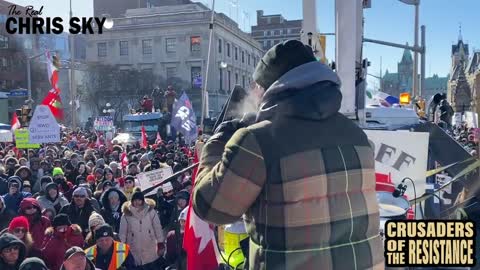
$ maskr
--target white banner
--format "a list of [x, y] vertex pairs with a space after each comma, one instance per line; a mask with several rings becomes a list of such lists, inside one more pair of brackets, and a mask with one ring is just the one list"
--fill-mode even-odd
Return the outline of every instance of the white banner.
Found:
[[0, 142], [13, 142], [13, 135], [11, 131], [9, 130], [0, 130]]
[[60, 136], [60, 127], [53, 115], [49, 107], [45, 105], [37, 105], [35, 110], [31, 121], [28, 128], [29, 132], [29, 143], [33, 144], [50, 143], [55, 143], [61, 141]]
[[[416, 196], [419, 197], [425, 193], [426, 186], [426, 176], [428, 157], [428, 153], [429, 133], [401, 131], [390, 131], [364, 130], [369, 139], [375, 146], [375, 169], [376, 173], [391, 175], [392, 181], [396, 187], [405, 177], [411, 178], [415, 182]], [[405, 193], [409, 199], [415, 198], [414, 193], [414, 189], [411, 182], [406, 180], [407, 189]]]
[[[169, 168], [164, 168], [151, 171], [142, 173], [137, 175], [137, 178], [140, 184], [140, 189], [144, 190], [153, 186], [161, 182], [172, 175], [173, 175], [173, 171], [171, 167], [167, 167]], [[164, 191], [168, 191], [173, 189], [173, 186], [169, 183], [164, 185], [163, 184], [162, 188]], [[146, 196], [156, 194], [158, 187], [154, 189], [154, 190], [147, 194], [145, 194]]]

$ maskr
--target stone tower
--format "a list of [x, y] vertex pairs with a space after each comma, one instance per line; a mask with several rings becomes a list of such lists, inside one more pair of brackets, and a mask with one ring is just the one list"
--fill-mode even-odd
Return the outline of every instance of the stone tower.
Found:
[[[401, 60], [398, 64], [399, 87], [399, 92], [411, 92], [412, 88], [413, 78], [413, 60], [412, 55], [410, 50], [405, 49]], [[408, 42], [406, 45], [408, 46]]]
[[451, 53], [452, 63], [449, 84], [448, 83], [447, 99], [451, 104], [455, 111], [456, 112], [462, 112], [471, 110], [472, 99], [472, 95], [468, 81], [465, 74], [469, 59], [469, 46], [463, 42], [463, 40], [460, 29], [458, 40], [456, 45], [452, 45], [452, 49]]

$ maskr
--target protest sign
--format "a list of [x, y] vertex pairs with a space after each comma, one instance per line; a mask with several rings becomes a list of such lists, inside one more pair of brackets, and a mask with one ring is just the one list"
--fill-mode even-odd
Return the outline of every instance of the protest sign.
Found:
[[16, 148], [21, 149], [36, 149], [40, 148], [40, 144], [30, 144], [29, 141], [29, 130], [27, 129], [17, 129], [14, 131], [15, 137]]
[[[140, 188], [143, 190], [147, 190], [146, 189], [156, 185], [172, 175], [173, 175], [173, 171], [171, 167], [167, 167], [169, 168], [163, 168], [147, 172], [142, 173], [136, 176], [140, 184]], [[170, 190], [174, 188], [171, 186], [171, 182], [167, 184], [162, 186], [162, 189], [167, 190], [170, 188]], [[158, 187], [153, 190], [147, 194], [145, 194], [146, 196], [156, 194], [157, 191], [159, 187]]]
[[61, 141], [60, 136], [60, 127], [58, 124], [49, 107], [45, 105], [37, 105], [33, 115], [32, 119], [28, 128], [29, 132], [29, 143], [56, 143]]
[[0, 130], [0, 142], [13, 142], [13, 135], [11, 131], [9, 130]]
[[114, 126], [113, 117], [109, 116], [99, 116], [101, 117], [97, 117], [94, 122], [94, 129], [97, 131], [110, 131], [114, 129]]

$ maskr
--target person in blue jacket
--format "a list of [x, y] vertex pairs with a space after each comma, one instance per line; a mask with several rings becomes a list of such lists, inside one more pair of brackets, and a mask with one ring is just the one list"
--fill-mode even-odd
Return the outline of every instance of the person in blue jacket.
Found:
[[4, 201], [6, 210], [9, 214], [13, 215], [17, 215], [20, 208], [20, 204], [23, 199], [27, 198], [32, 196], [32, 194], [27, 192], [22, 192], [23, 183], [21, 178], [17, 176], [12, 176], [8, 178], [8, 190], [9, 190], [7, 194], [3, 196]]

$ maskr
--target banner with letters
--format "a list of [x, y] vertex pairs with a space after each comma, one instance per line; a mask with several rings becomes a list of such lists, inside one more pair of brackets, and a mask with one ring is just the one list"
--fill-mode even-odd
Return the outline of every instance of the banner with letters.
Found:
[[114, 124], [113, 117], [111, 116], [99, 116], [98, 118], [97, 116], [94, 122], [94, 129], [97, 131], [110, 131], [114, 130]]
[[40, 148], [40, 144], [30, 144], [29, 141], [29, 130], [27, 129], [16, 129], [14, 132], [15, 136], [15, 140], [16, 148], [21, 149], [36, 149]]
[[45, 105], [38, 105], [35, 109], [33, 116], [28, 128], [29, 132], [29, 143], [39, 144], [44, 143], [56, 143], [61, 141], [60, 134], [60, 127], [51, 111], [49, 107]]
[[424, 195], [426, 188], [426, 176], [428, 156], [429, 133], [417, 132], [399, 131], [364, 130], [374, 147], [375, 169], [376, 173], [391, 175], [392, 182], [396, 186], [406, 177], [410, 178], [414, 181], [416, 194], [414, 194], [414, 189], [409, 181], [405, 181], [407, 188], [405, 194], [410, 199]]
[[[146, 190], [146, 189], [156, 185], [172, 175], [173, 175], [173, 171], [171, 167], [167, 167], [169, 168], [163, 168], [138, 174], [137, 178], [139, 182], [141, 190]], [[173, 188], [170, 182], [162, 186], [163, 191], [168, 191], [169, 189], [173, 189]], [[154, 195], [160, 187], [158, 187], [153, 190], [147, 194], [145, 194], [145, 196]]]

